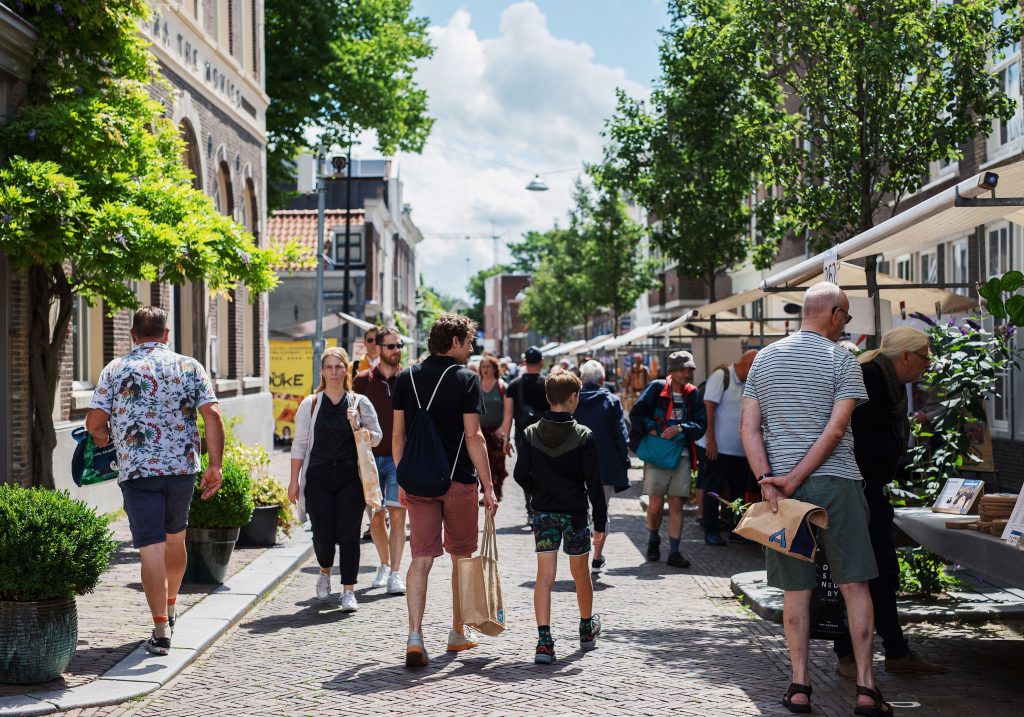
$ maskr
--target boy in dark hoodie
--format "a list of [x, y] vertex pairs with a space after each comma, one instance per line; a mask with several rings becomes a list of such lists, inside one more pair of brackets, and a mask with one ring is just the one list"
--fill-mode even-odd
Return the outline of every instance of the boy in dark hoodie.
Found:
[[581, 618], [579, 626], [580, 646], [584, 651], [594, 649], [601, 630], [600, 617], [592, 612], [593, 590], [588, 562], [591, 549], [591, 533], [588, 515], [588, 499], [593, 511], [593, 542], [599, 545], [604, 541], [607, 517], [597, 448], [591, 431], [573, 420], [572, 415], [578, 404], [581, 382], [576, 376], [558, 367], [545, 379], [545, 392], [551, 408], [539, 422], [529, 427], [517, 438], [518, 456], [513, 477], [531, 497], [533, 512], [532, 521], [538, 564], [534, 593], [534, 603], [539, 635], [535, 663], [547, 664], [555, 661], [554, 644], [550, 629], [551, 592], [557, 569], [557, 553], [560, 545], [569, 558], [570, 570], [575, 583]]

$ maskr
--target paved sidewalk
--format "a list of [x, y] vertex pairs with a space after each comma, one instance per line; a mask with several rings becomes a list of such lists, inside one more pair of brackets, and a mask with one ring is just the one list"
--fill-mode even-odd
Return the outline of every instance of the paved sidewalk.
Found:
[[[115, 537], [120, 543], [108, 569], [94, 592], [77, 598], [78, 623], [78, 647], [65, 673], [57, 680], [34, 685], [0, 685], [0, 698], [9, 696], [79, 687], [95, 680], [134, 651], [149, 634], [152, 625], [140, 580], [140, 567], [138, 550], [132, 547], [127, 518], [123, 516], [111, 524]], [[184, 614], [218, 586], [184, 583], [178, 599], [178, 614]], [[260, 548], [236, 548], [233, 552], [228, 571], [228, 578], [236, 574], [267, 549]], [[272, 457], [271, 475], [287, 483], [288, 453], [275, 452]]]
[[[498, 516], [501, 571], [510, 630], [499, 638], [483, 638], [478, 649], [452, 656], [443, 652], [447, 632], [450, 562], [439, 558], [432, 573], [424, 635], [433, 661], [427, 669], [407, 670], [402, 663], [406, 625], [405, 599], [367, 588], [375, 565], [372, 546], [364, 543], [359, 613], [341, 614], [336, 592], [331, 603], [320, 603], [312, 596], [316, 570], [312, 561], [168, 686], [132, 704], [66, 713], [77, 716], [306, 715], [766, 715], [790, 714], [778, 703], [788, 681], [788, 663], [781, 626], [756, 617], [730, 594], [729, 576], [762, 566], [761, 549], [751, 546], [707, 547], [691, 519], [685, 527], [683, 551], [694, 563], [688, 571], [643, 562], [645, 533], [635, 484], [627, 499], [613, 499], [607, 569], [596, 583], [596, 610], [602, 615], [605, 632], [595, 652], [579, 653], [575, 636], [578, 616], [565, 558], [561, 558], [553, 605], [553, 628], [559, 659], [553, 666], [535, 666], [532, 661], [535, 638], [531, 598], [534, 570], [531, 535], [523, 529], [521, 494], [511, 485]], [[909, 630], [914, 647], [926, 657], [949, 664], [952, 674], [935, 677], [879, 677], [887, 698], [905, 704], [899, 715], [948, 715], [980, 712], [992, 717], [1018, 717], [1024, 640], [1018, 627], [1004, 625], [964, 626], [914, 625]], [[815, 715], [849, 715], [852, 711], [854, 685], [831, 672], [833, 661], [827, 644], [816, 641], [812, 648]]]

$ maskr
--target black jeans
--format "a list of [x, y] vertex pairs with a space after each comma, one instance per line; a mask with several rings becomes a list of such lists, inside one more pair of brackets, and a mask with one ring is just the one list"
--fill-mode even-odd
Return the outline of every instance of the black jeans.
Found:
[[[886, 658], [893, 659], [905, 656], [910, 650], [899, 622], [896, 596], [899, 585], [899, 571], [896, 551], [893, 539], [893, 513], [891, 506], [870, 506], [871, 514], [869, 529], [872, 546], [879, 572], [878, 577], [868, 582], [873, 605], [875, 629], [882, 640]], [[838, 657], [853, 655], [851, 637], [847, 634], [836, 639], [833, 648]]]
[[722, 532], [725, 528], [731, 530], [734, 526], [734, 518], [730, 512], [726, 525], [719, 517], [719, 509], [726, 510], [711, 493], [715, 493], [727, 502], [743, 497], [744, 493], [753, 483], [753, 476], [746, 457], [727, 455], [719, 453], [715, 460], [707, 460], [706, 454], [702, 457], [705, 474], [704, 484], [703, 513], [705, 535]]
[[333, 567], [336, 544], [339, 548], [339, 566], [342, 585], [356, 584], [359, 568], [361, 527], [365, 501], [357, 464], [333, 462], [308, 467], [304, 493], [307, 513], [311, 523], [314, 549], [319, 565], [323, 568]]

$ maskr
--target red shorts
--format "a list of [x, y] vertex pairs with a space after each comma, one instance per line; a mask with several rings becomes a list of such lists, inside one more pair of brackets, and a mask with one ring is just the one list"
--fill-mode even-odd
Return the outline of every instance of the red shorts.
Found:
[[431, 498], [407, 495], [411, 553], [413, 557], [438, 557], [442, 555], [442, 547], [448, 554], [463, 557], [470, 556], [476, 551], [478, 543], [478, 488], [476, 483], [468, 484], [453, 481], [445, 495]]

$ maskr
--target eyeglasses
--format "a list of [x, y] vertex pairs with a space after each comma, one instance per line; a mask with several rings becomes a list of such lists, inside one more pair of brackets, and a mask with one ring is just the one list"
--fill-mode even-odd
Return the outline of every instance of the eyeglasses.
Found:
[[364, 341], [367, 345], [372, 345], [376, 343], [376, 339], [373, 337], [366, 337], [365, 336]]
[[926, 362], [930, 362], [931, 358], [930, 353], [926, 350], [924, 354], [917, 352], [911, 352], [916, 356]]
[[832, 309], [833, 316], [836, 311], [842, 311], [846, 316], [846, 320], [845, 318], [844, 324], [848, 325], [852, 321], [853, 317], [847, 310], [841, 307], [835, 306]]
[[390, 350], [400, 349], [403, 348], [404, 344], [400, 342], [398, 343], [378, 344], [383, 348]]

